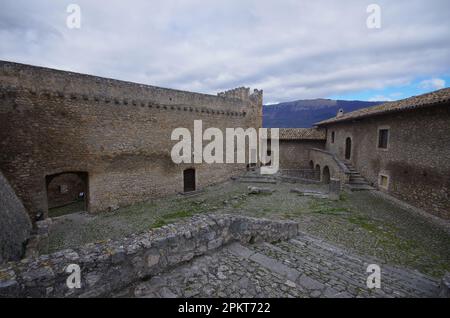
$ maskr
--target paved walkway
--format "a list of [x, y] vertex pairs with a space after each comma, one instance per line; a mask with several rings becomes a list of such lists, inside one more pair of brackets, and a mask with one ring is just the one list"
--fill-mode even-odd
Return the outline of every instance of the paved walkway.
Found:
[[[303, 234], [287, 242], [254, 244], [246, 246], [236, 243], [230, 245], [212, 254], [200, 257], [187, 264], [138, 284], [116, 294], [115, 296], [149, 297], [343, 297], [432, 297], [438, 294], [438, 281], [412, 270], [386, 265], [376, 260], [351, 254], [322, 240]], [[367, 289], [366, 280], [369, 275], [366, 271], [369, 264], [378, 264], [381, 268], [381, 289]]]

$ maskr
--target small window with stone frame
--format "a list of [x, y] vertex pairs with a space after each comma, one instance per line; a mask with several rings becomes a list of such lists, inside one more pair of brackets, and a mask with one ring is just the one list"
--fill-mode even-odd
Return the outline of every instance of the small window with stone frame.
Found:
[[389, 138], [389, 129], [385, 128], [381, 128], [378, 132], [378, 148], [381, 149], [386, 149], [388, 148]]
[[384, 174], [379, 174], [379, 187], [383, 189], [387, 190], [389, 186], [389, 176], [388, 176]]

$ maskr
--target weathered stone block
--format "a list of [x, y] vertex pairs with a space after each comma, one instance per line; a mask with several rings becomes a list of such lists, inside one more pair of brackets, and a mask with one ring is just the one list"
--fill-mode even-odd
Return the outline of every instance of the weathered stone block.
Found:
[[248, 193], [251, 194], [271, 194], [276, 191], [275, 190], [270, 188], [259, 187], [249, 186], [248, 189]]
[[450, 298], [450, 273], [446, 273], [442, 279], [439, 288], [439, 296], [443, 298]]
[[22, 203], [16, 195], [13, 189], [0, 171], [0, 253], [0, 263], [12, 260], [16, 260], [22, 257], [25, 251], [24, 246], [31, 233], [31, 223], [27, 213]]
[[[25, 259], [6, 267], [0, 267], [0, 295], [43, 297], [89, 297], [105, 295], [112, 290], [124, 287], [146, 276], [158, 274], [167, 268], [190, 260], [205, 253], [210, 250], [218, 248], [232, 241], [253, 242], [265, 240], [271, 241], [283, 238], [287, 239], [297, 235], [297, 223], [286, 221], [281, 222], [236, 216], [220, 215], [202, 215], [165, 227], [120, 240], [89, 244], [75, 250], [64, 250], [48, 255], [43, 255], [35, 259]], [[80, 265], [82, 273], [82, 288], [69, 290], [66, 285], [66, 280], [69, 274], [65, 272], [65, 268], [72, 263]], [[191, 233], [190, 238], [186, 238], [185, 232]], [[170, 246], [175, 243], [179, 247]], [[143, 240], [147, 244], [140, 244]]]

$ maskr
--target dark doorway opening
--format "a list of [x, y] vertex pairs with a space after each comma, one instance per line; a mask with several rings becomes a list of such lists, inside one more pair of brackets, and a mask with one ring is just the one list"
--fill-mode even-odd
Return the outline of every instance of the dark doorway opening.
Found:
[[321, 169], [319, 164], [317, 164], [315, 170], [315, 175], [316, 179], [320, 181], [321, 179]]
[[350, 159], [351, 157], [351, 149], [352, 145], [351, 138], [349, 137], [346, 138], [345, 149], [345, 159]]
[[330, 182], [330, 171], [328, 166], [325, 166], [323, 169], [322, 178], [322, 182], [325, 184], [329, 184]]
[[270, 166], [271, 164], [271, 158], [272, 154], [271, 150], [267, 150], [267, 156], [268, 162], [264, 165], [266, 166]]
[[195, 170], [195, 169], [190, 168], [192, 169], [188, 169], [184, 170], [183, 174], [184, 180], [184, 192], [188, 192], [195, 191], [196, 189]]
[[65, 172], [46, 176], [46, 187], [47, 193], [48, 215], [50, 217], [55, 217], [67, 214], [84, 211], [88, 210], [87, 202], [88, 190], [88, 176], [87, 172]]

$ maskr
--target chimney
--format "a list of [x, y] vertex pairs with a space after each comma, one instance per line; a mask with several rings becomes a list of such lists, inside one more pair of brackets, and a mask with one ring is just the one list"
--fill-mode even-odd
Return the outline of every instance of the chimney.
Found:
[[337, 113], [336, 118], [342, 117], [344, 115], [344, 111], [341, 107], [341, 109], [339, 109]]

